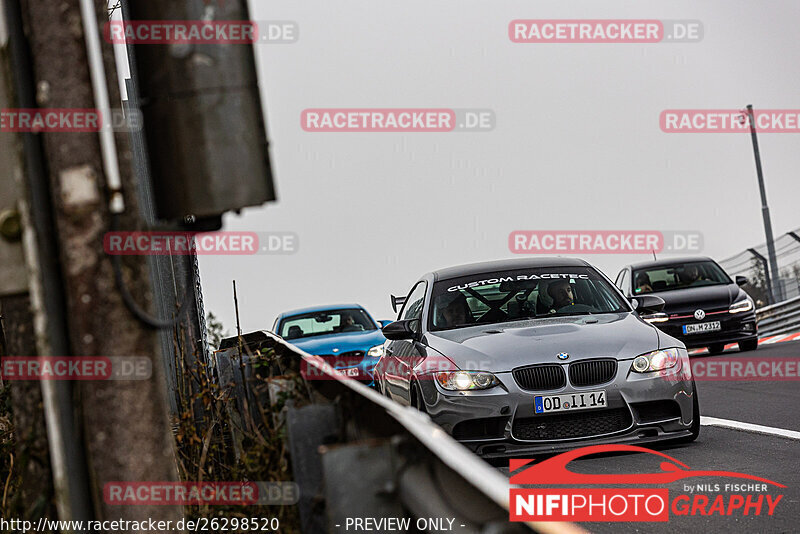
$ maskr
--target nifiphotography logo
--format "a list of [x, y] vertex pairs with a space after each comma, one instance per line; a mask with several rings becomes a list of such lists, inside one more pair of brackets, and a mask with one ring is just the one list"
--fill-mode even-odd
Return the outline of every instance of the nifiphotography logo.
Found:
[[[531, 465], [536, 460], [524, 459], [510, 459], [511, 484], [519, 487], [510, 488], [510, 521], [665, 522], [670, 520], [670, 513], [676, 516], [772, 516], [784, 495], [771, 493], [786, 486], [764, 478], [737, 472], [696, 470], [661, 452], [635, 446], [611, 444], [585, 447], [564, 453]], [[660, 472], [628, 474], [584, 474], [569, 470], [567, 466], [572, 461], [585, 456], [620, 452], [638, 452], [654, 455], [661, 458]], [[642, 487], [642, 485], [662, 485], [693, 477], [719, 477], [727, 480], [716, 483], [684, 484], [681, 493], [670, 500], [669, 489], [661, 487]], [[614, 486], [586, 488], [541, 487], [543, 486], [584, 485]], [[636, 487], [617, 487], [629, 485]]]

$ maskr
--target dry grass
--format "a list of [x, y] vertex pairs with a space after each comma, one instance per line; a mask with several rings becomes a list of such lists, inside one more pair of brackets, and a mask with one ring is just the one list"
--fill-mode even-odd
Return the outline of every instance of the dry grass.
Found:
[[[291, 391], [280, 392], [271, 402], [258, 402], [257, 417], [252, 417], [249, 410], [242, 411], [237, 408], [229, 387], [218, 384], [208, 366], [200, 361], [191, 367], [183, 357], [177, 367], [180, 377], [178, 392], [179, 416], [172, 421], [180, 479], [184, 481], [292, 481], [292, 474], [282, 414], [286, 402], [291, 399], [300, 404], [307, 402], [307, 386], [298, 373], [280, 369], [271, 350], [257, 355], [256, 376], [247, 385], [251, 399], [266, 399], [270, 379], [276, 376], [275, 369], [280, 370], [281, 378], [295, 384]], [[0, 516], [7, 518], [22, 518], [26, 516], [20, 501], [21, 470], [17, 450], [9, 388], [7, 384], [0, 391]], [[185, 512], [187, 518], [237, 517], [241, 518], [276, 517], [280, 520], [280, 533], [300, 533], [299, 518], [296, 506], [219, 506], [187, 506]], [[234, 442], [239, 439], [241, 455], [235, 454]]]
[[21, 478], [18, 461], [16, 457], [16, 439], [14, 428], [10, 396], [10, 387], [7, 383], [0, 390], [0, 483], [2, 487], [0, 506], [0, 516], [6, 518], [18, 518], [23, 516], [20, 508], [19, 493]]
[[[291, 392], [282, 392], [271, 402], [259, 402], [256, 410], [239, 410], [228, 384], [220, 385], [213, 377], [213, 372], [205, 363], [196, 363], [194, 369], [187, 369], [185, 360], [181, 366], [194, 382], [193, 394], [182, 391], [179, 397], [180, 417], [173, 425], [178, 454], [178, 464], [182, 481], [241, 481], [245, 482], [268, 481], [291, 481], [292, 477], [282, 413], [285, 404], [290, 398], [302, 403], [306, 400], [296, 393], [306, 390], [299, 375], [282, 373], [282, 378], [297, 383]], [[226, 506], [189, 506], [186, 510], [187, 517], [195, 518], [204, 517], [277, 517], [280, 521], [280, 532], [300, 532], [296, 506]], [[276, 358], [271, 350], [256, 355], [255, 376], [247, 385], [249, 399], [267, 399], [268, 384], [278, 368]], [[238, 440], [241, 453], [237, 456], [235, 444]], [[251, 411], [259, 414], [256, 419], [251, 415]]]

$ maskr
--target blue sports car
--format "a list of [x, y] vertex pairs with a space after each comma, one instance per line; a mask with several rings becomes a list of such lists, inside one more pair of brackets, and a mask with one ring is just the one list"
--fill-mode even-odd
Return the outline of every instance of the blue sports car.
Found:
[[[272, 330], [290, 343], [310, 354], [322, 356], [343, 375], [369, 383], [373, 383], [373, 372], [376, 364], [383, 355], [385, 338], [380, 328], [391, 321], [376, 321], [362, 306], [355, 304], [346, 304], [305, 308], [282, 313], [276, 319]], [[324, 378], [314, 369], [304, 369], [307, 378]]]

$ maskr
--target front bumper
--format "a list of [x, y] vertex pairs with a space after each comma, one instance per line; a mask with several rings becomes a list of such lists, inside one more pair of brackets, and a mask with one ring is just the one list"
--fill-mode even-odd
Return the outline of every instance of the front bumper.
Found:
[[[520, 388], [511, 372], [495, 373], [503, 385], [484, 391], [451, 392], [442, 390], [431, 380], [419, 380], [426, 410], [433, 420], [460, 442], [483, 457], [506, 457], [520, 454], [556, 452], [582, 446], [607, 443], [642, 443], [688, 437], [695, 416], [693, 405], [695, 392], [686, 349], [680, 349], [679, 365], [660, 376], [656, 373], [640, 374], [631, 371], [632, 359], [618, 361], [616, 375], [610, 382], [586, 387], [575, 387], [569, 382], [559, 390], [530, 391]], [[606, 391], [607, 407], [542, 414], [535, 414], [534, 396], [578, 394], [599, 390]]]
[[[707, 314], [703, 321], [698, 321], [692, 317], [683, 317], [660, 323], [653, 324], [665, 333], [682, 341], [689, 348], [707, 347], [708, 345], [721, 343], [725, 344], [757, 339], [757, 332], [756, 317], [754, 311], [740, 314], [731, 314], [727, 312]], [[683, 334], [684, 325], [696, 324], [720, 320], [721, 330], [715, 332], [691, 334]]]

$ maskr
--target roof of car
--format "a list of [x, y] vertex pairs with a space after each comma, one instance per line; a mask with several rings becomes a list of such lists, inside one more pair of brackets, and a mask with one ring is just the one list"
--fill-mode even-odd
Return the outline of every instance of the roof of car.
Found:
[[436, 270], [431, 273], [435, 281], [490, 272], [495, 272], [529, 268], [554, 267], [587, 266], [592, 267], [586, 261], [576, 258], [544, 257], [538, 257], [534, 258], [527, 258], [489, 261], [450, 267]]
[[278, 319], [280, 319], [288, 316], [299, 315], [309, 313], [338, 310], [341, 309], [351, 309], [355, 308], [360, 309], [365, 309], [361, 305], [353, 303], [348, 304], [324, 305], [310, 307], [291, 310], [279, 314]]
[[676, 257], [659, 260], [652, 260], [644, 262], [640, 262], [628, 265], [628, 267], [635, 269], [644, 269], [656, 267], [681, 264], [702, 261], [714, 261], [712, 258], [704, 256], [688, 256], [684, 257]]

